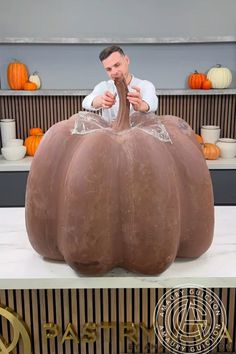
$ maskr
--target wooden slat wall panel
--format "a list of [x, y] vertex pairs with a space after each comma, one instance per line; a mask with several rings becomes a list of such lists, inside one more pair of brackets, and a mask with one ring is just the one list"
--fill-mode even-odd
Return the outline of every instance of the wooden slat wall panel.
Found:
[[[0, 290], [0, 305], [7, 306], [11, 308], [20, 315], [28, 327], [32, 340], [32, 354], [85, 354], [138, 353], [158, 353], [167, 351], [158, 340], [152, 329], [153, 323], [153, 313], [158, 301], [169, 289], [56, 289], [43, 290]], [[211, 289], [221, 300], [225, 307], [228, 320], [227, 326], [231, 339], [224, 337], [212, 352], [231, 353], [236, 351], [236, 311], [236, 291], [232, 288], [215, 288]], [[4, 317], [0, 315], [0, 338], [10, 343], [13, 336], [12, 327]], [[60, 332], [56, 338], [45, 339], [43, 324], [51, 322], [57, 324]], [[121, 324], [123, 322], [136, 324], [137, 345], [121, 333], [127, 333], [128, 327]], [[79, 343], [72, 340], [71, 332], [67, 336], [67, 340], [62, 344], [63, 335], [69, 323], [73, 325], [74, 334], [78, 336]], [[20, 339], [18, 346], [10, 353], [17, 354], [23, 354], [23, 346]], [[85, 332], [85, 325], [88, 321], [96, 326], [95, 331]], [[91, 335], [96, 332], [96, 341], [89, 343], [84, 340], [86, 336]], [[103, 322], [110, 323], [114, 326], [110, 330], [100, 329]], [[182, 303], [180, 298], [178, 303], [180, 308]], [[191, 315], [187, 318], [193, 320]], [[201, 295], [197, 301], [201, 301]]]
[[[174, 96], [159, 96], [159, 103], [158, 114], [163, 115], [173, 115], [178, 116], [186, 120], [195, 131], [199, 133], [201, 125], [212, 124], [221, 126], [221, 137], [227, 137], [236, 138], [236, 95], [192, 95]], [[0, 118], [12, 118], [16, 119], [17, 137], [25, 139], [28, 134], [29, 127], [39, 126], [45, 131], [55, 123], [68, 118], [82, 109], [82, 101], [85, 96], [0, 96]]]
[[17, 137], [25, 139], [28, 136], [28, 132], [31, 127], [39, 126], [45, 131], [54, 124], [60, 121], [67, 119], [74, 114], [81, 110], [82, 105], [81, 105], [83, 97], [77, 96], [3, 96], [0, 99], [0, 118], [14, 118], [16, 122]]
[[161, 96], [159, 99], [159, 107], [158, 114], [163, 115], [167, 114], [178, 116], [186, 120], [197, 133], [200, 133], [200, 129], [201, 125], [220, 125], [221, 129], [221, 137], [227, 137], [236, 138], [236, 95], [195, 95], [193, 96]]

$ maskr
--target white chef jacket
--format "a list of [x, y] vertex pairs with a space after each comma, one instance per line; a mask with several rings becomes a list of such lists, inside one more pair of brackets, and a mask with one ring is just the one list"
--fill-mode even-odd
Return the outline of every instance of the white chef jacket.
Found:
[[[116, 102], [111, 108], [107, 109], [102, 109], [102, 115], [104, 119], [108, 122], [110, 122], [116, 118], [118, 113], [119, 105], [119, 99], [116, 87], [113, 80], [103, 81], [98, 84], [89, 95], [85, 97], [82, 103], [82, 107], [85, 109], [95, 111], [100, 109], [95, 109], [92, 105], [94, 98], [98, 96], [103, 95], [104, 92], [108, 90], [113, 94], [117, 94], [116, 98]], [[154, 85], [150, 81], [138, 79], [133, 76], [128, 86], [128, 90], [132, 92], [133, 91], [132, 87], [135, 86], [139, 87], [141, 91], [140, 91], [143, 102], [144, 100], [149, 106], [149, 112], [156, 112], [158, 105], [158, 98], [157, 98]], [[130, 114], [135, 112], [131, 104], [130, 106]]]

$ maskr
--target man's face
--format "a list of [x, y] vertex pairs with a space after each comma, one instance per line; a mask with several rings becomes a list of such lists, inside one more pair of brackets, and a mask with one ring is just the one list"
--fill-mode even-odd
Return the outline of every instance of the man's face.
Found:
[[114, 52], [107, 58], [102, 61], [102, 63], [109, 77], [113, 80], [122, 76], [123, 75], [127, 80], [129, 73], [128, 69], [129, 63], [129, 59], [126, 55], [124, 56], [122, 55], [118, 52]]

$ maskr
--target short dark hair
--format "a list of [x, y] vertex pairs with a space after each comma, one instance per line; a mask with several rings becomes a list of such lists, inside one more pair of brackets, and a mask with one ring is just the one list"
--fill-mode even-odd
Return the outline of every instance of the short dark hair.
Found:
[[107, 58], [113, 53], [115, 52], [119, 52], [120, 54], [124, 56], [125, 55], [123, 50], [119, 46], [113, 45], [114, 46], [110, 46], [101, 51], [100, 55], [99, 53], [99, 58], [101, 62]]

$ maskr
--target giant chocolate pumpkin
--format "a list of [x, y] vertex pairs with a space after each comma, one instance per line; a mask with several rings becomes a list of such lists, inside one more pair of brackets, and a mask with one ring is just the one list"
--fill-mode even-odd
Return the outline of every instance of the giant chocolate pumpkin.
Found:
[[115, 267], [122, 267], [128, 270], [148, 274], [160, 274], [178, 257], [198, 257], [208, 249], [212, 241], [214, 224], [213, 199], [211, 179], [200, 145], [196, 140], [195, 135], [187, 123], [180, 118], [172, 116], [157, 116], [153, 114], [135, 113], [129, 117], [129, 104], [126, 98], [127, 88], [124, 81], [116, 81], [120, 102], [120, 108], [116, 122], [112, 127], [96, 114], [88, 112], [80, 112], [69, 119], [56, 124], [47, 131], [34, 157], [28, 179], [26, 198], [26, 223], [28, 235], [31, 243], [38, 253], [47, 258], [58, 260], [63, 260], [80, 273], [91, 275], [103, 274]]

